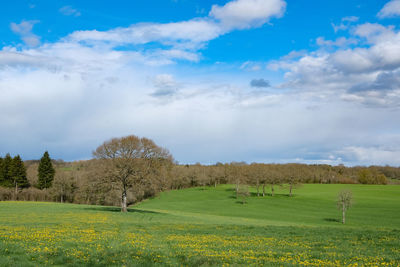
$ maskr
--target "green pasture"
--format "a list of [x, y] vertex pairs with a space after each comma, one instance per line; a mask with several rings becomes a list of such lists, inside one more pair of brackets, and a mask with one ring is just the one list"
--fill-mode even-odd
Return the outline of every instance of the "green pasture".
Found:
[[[275, 196], [256, 197], [254, 187], [246, 205], [235, 197], [234, 186], [202, 187], [165, 192], [158, 197], [143, 202], [131, 207], [129, 213], [123, 214], [115, 207], [109, 207], [51, 203], [19, 202], [0, 202], [0, 266], [68, 265], [73, 266], [179, 266], [265, 265], [270, 266], [400, 266], [400, 186], [350, 185], [327, 185], [311, 184], [295, 189], [293, 197], [289, 197], [287, 188], [277, 188]], [[340, 213], [336, 207], [336, 194], [343, 188], [352, 189], [355, 202], [348, 212], [346, 225], [340, 224]]]

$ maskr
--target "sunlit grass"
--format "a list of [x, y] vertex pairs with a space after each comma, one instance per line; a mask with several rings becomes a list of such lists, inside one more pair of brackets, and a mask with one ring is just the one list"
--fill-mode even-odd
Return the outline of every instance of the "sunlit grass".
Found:
[[[116, 265], [163, 265], [178, 266], [218, 265], [333, 266], [400, 266], [400, 234], [399, 215], [394, 213], [399, 209], [400, 188], [356, 186], [352, 188], [357, 202], [348, 218], [350, 225], [341, 225], [338, 221], [338, 212], [335, 207], [328, 211], [328, 205], [334, 204], [336, 191], [341, 186], [319, 185], [311, 185], [298, 190], [292, 199], [279, 194], [275, 199], [271, 197], [259, 198], [253, 195], [246, 205], [237, 203], [229, 186], [203, 189], [199, 188], [167, 192], [155, 199], [147, 201], [130, 210], [128, 214], [121, 214], [118, 208], [67, 204], [22, 202], [0, 202], [0, 266], [74, 265]], [[372, 210], [378, 207], [386, 214], [386, 218], [380, 218], [364, 209], [364, 205], [372, 205]], [[310, 198], [320, 202], [321, 214], [316, 214], [313, 208], [301, 209], [305, 203], [314, 203]], [[298, 214], [287, 214], [285, 210], [289, 204]], [[369, 218], [370, 223], [368, 227], [363, 227], [362, 218]], [[280, 205], [276, 205], [275, 201], [280, 201]]]

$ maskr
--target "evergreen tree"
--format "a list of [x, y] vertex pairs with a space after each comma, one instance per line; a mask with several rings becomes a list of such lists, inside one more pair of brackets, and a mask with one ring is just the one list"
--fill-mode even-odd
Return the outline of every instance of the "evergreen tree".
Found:
[[51, 187], [55, 174], [55, 169], [53, 168], [51, 160], [48, 152], [46, 151], [40, 161], [38, 169], [38, 188], [43, 189]]
[[0, 169], [1, 173], [0, 176], [2, 179], [2, 180], [0, 185], [3, 186], [8, 187], [12, 187], [13, 185], [12, 178], [11, 180], [10, 173], [10, 168], [12, 164], [12, 159], [9, 153], [7, 153], [5, 157], [2, 161], [2, 165]]
[[4, 161], [2, 157], [0, 157], [0, 186], [2, 186], [4, 182], [4, 173], [3, 169], [4, 167], [3, 161]]
[[17, 192], [18, 188], [22, 188], [29, 187], [29, 183], [27, 179], [26, 169], [23, 162], [20, 157], [21, 156], [17, 155], [12, 160], [9, 170], [9, 176], [11, 180], [11, 183], [10, 183], [13, 188], [14, 186]]

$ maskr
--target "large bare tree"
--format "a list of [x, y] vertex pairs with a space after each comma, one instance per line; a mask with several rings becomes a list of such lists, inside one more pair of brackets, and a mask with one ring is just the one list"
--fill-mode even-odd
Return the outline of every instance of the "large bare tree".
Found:
[[132, 188], [135, 184], [144, 183], [146, 178], [150, 178], [157, 174], [159, 168], [165, 163], [169, 163], [173, 160], [168, 150], [158, 146], [151, 140], [147, 138], [140, 138], [134, 135], [130, 135], [122, 138], [114, 138], [105, 142], [101, 145], [93, 152], [93, 156], [97, 159], [102, 160], [104, 165], [107, 166], [105, 176], [108, 182], [114, 187], [118, 187], [121, 191], [121, 212], [127, 212], [127, 196], [128, 190]]

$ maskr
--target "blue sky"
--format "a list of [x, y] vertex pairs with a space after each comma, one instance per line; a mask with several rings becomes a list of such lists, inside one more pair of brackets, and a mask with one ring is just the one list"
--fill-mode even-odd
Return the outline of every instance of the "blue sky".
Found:
[[66, 160], [88, 159], [95, 148], [107, 139], [131, 134], [152, 138], [160, 145], [167, 147], [180, 163], [208, 163], [237, 161], [258, 162], [294, 162], [360, 165], [381, 164], [400, 165], [400, 31], [400, 1], [357, 0], [347, 1], [234, 0], [204, 1], [175, 0], [121, 1], [12, 1], [0, 9], [0, 154], [19, 154], [25, 159], [39, 158], [45, 149], [54, 157]]

